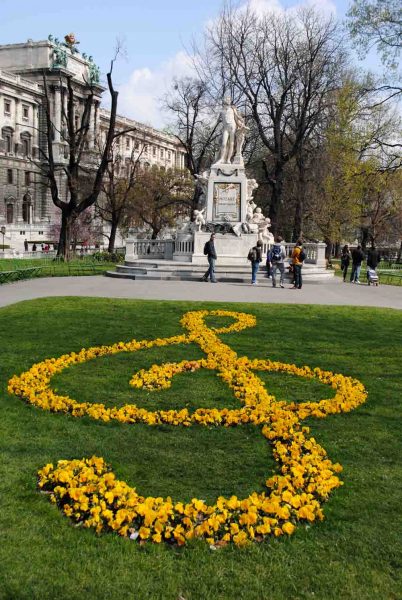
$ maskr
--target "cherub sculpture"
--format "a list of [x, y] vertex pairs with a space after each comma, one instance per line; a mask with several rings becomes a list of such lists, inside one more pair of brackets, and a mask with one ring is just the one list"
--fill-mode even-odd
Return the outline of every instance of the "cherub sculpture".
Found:
[[206, 221], [204, 216], [205, 208], [201, 209], [203, 210], [194, 210], [194, 221], [196, 228], [197, 231], [200, 231], [202, 227], [206, 224]]

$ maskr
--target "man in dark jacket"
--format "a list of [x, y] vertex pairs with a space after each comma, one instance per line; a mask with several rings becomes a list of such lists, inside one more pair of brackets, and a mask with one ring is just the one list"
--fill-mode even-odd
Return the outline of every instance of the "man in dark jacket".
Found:
[[259, 268], [259, 266], [262, 260], [262, 247], [263, 245], [261, 240], [258, 240], [256, 245], [251, 249], [249, 253], [248, 258], [251, 262], [252, 270], [252, 279], [251, 284], [256, 285], [257, 283], [257, 275]]
[[361, 248], [361, 245], [358, 245], [352, 252], [352, 270], [350, 280], [350, 282], [360, 284], [359, 278], [360, 274], [361, 266], [362, 262], [364, 259], [364, 254]]
[[202, 279], [202, 281], [208, 281], [208, 277], [212, 283], [216, 283], [215, 270], [215, 263], [217, 256], [214, 244], [215, 236], [214, 234], [211, 234], [210, 239], [204, 246], [204, 255], [206, 255], [208, 259], [209, 267]]
[[372, 247], [368, 250], [367, 263], [367, 267], [368, 267], [374, 270], [376, 269], [378, 264], [380, 260], [379, 254], [374, 245], [372, 245]]
[[378, 263], [380, 262], [380, 258], [379, 253], [376, 249], [374, 244], [372, 244], [372, 247], [368, 250], [367, 259], [367, 280], [369, 284], [370, 280], [369, 271], [373, 272], [374, 271], [375, 273]]

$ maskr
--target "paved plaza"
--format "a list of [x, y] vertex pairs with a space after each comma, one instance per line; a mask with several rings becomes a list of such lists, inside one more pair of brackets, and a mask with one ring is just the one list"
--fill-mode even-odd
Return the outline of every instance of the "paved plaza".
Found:
[[336, 278], [324, 283], [306, 283], [302, 290], [293, 290], [287, 284], [285, 289], [277, 288], [273, 289], [270, 280], [261, 278], [258, 286], [241, 283], [219, 283], [215, 284], [199, 282], [173, 281], [155, 281], [116, 279], [100, 276], [84, 276], [80, 277], [62, 277], [33, 279], [0, 286], [0, 307], [21, 301], [44, 297], [65, 296], [80, 296], [164, 300], [273, 303], [364, 306], [402, 309], [402, 287], [392, 286], [372, 286], [343, 283], [341, 279]]

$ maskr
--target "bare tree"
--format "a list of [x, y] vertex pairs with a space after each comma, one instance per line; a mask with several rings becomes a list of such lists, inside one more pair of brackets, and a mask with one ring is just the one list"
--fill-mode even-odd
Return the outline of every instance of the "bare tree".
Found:
[[133, 145], [130, 156], [125, 158], [121, 151], [121, 143], [122, 137], [117, 137], [114, 141], [111, 149], [110, 156], [105, 176], [102, 185], [102, 192], [97, 201], [96, 206], [97, 215], [104, 221], [110, 224], [110, 232], [108, 236], [108, 252], [114, 252], [117, 231], [124, 218], [127, 213], [133, 189], [137, 180], [137, 174], [140, 167], [140, 160], [145, 147], [144, 143], [136, 152], [135, 144]]
[[[188, 171], [194, 176], [201, 174], [206, 167], [212, 162], [216, 151], [218, 134], [218, 123], [212, 112], [211, 98], [206, 83], [199, 79], [187, 77], [174, 80], [171, 92], [164, 98], [164, 107], [173, 115], [170, 131], [186, 150]], [[194, 190], [191, 212], [198, 208], [200, 198], [202, 191], [198, 184]]]
[[200, 68], [208, 71], [211, 76], [215, 68], [226, 82], [226, 88], [235, 96], [244, 102], [257, 127], [259, 136], [268, 153], [269, 160], [264, 161], [265, 176], [271, 190], [269, 215], [273, 223], [273, 230], [277, 229], [279, 209], [282, 201], [285, 167], [298, 153], [318, 128], [322, 127], [322, 121], [334, 91], [338, 88], [345, 59], [339, 29], [332, 18], [324, 19], [311, 9], [298, 11], [297, 15], [268, 15], [260, 17], [249, 7], [245, 10], [225, 9], [217, 23], [211, 26], [207, 34], [205, 54]]
[[[40, 168], [49, 185], [52, 201], [61, 211], [61, 226], [58, 250], [58, 255], [69, 258], [71, 234], [74, 222], [81, 213], [94, 205], [102, 189], [102, 181], [108, 165], [115, 132], [118, 92], [114, 89], [112, 80], [113, 60], [106, 78], [111, 99], [110, 117], [102, 152], [98, 164], [91, 164], [87, 150], [90, 132], [91, 113], [94, 109], [94, 88], [90, 81], [85, 82], [84, 89], [75, 82], [72, 75], [61, 75], [60, 84], [62, 95], [61, 109], [64, 126], [59, 132], [66, 145], [67, 157], [66, 161], [56, 161], [54, 153], [53, 138], [56, 127], [53, 116], [47, 76], [43, 75], [45, 129], [44, 133], [46, 140], [45, 148], [40, 148]], [[64, 199], [62, 181], [66, 182], [67, 198]], [[80, 184], [85, 177], [90, 183], [89, 188]], [[83, 101], [82, 112], [78, 107], [79, 101]]]

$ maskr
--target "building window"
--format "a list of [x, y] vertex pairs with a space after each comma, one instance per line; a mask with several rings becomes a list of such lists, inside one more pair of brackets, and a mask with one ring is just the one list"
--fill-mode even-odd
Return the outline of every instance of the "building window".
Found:
[[31, 173], [28, 171], [26, 171], [24, 175], [25, 182], [25, 186], [30, 186], [31, 182]]
[[169, 151], [168, 150], [167, 155], [168, 160], [172, 159], [171, 158], [171, 152]]
[[38, 231], [38, 235], [43, 235], [43, 231]]
[[7, 169], [7, 183], [9, 184], [13, 184], [13, 170], [11, 169]]
[[156, 157], [156, 147], [153, 147], [153, 156]]
[[14, 217], [14, 206], [12, 203], [8, 203], [6, 206], [6, 220], [7, 224], [9, 224], [13, 223]]
[[130, 139], [128, 136], [126, 139], [126, 149], [129, 150], [130, 148]]
[[25, 131], [22, 135], [21, 133], [22, 154], [25, 156], [29, 156], [30, 154], [30, 147], [31, 143], [30, 134], [26, 132]]
[[139, 150], [139, 142], [137, 141], [135, 141], [135, 150]]
[[147, 155], [148, 153], [148, 146], [146, 143], [144, 146], [144, 154]]
[[29, 201], [24, 199], [22, 205], [22, 214], [23, 220], [24, 222], [29, 224], [30, 222], [31, 209], [31, 205]]
[[164, 151], [162, 148], [160, 151], [160, 157], [163, 158], [164, 158]]
[[13, 152], [13, 129], [9, 127], [4, 127], [2, 130], [2, 137], [4, 141], [4, 147], [6, 152], [9, 153]]
[[20, 235], [24, 235], [25, 237], [26, 232], [24, 231], [20, 231]]
[[4, 101], [4, 114], [7, 115], [11, 115], [11, 101], [6, 99]]
[[28, 121], [29, 117], [29, 107], [27, 106], [23, 106], [23, 120]]

